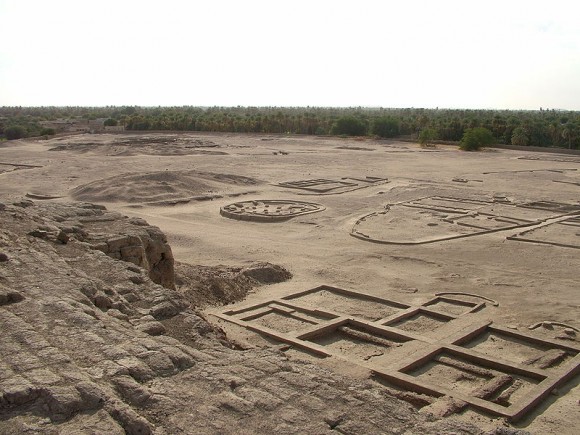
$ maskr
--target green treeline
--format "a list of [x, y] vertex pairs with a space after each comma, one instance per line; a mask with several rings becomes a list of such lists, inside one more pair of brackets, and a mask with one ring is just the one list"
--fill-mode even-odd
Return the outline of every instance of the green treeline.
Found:
[[488, 129], [492, 134], [495, 143], [547, 147], [580, 148], [580, 112], [548, 110], [530, 111], [428, 109], [414, 108], [400, 109], [368, 108], [267, 107], [135, 107], [84, 107], [0, 107], [0, 135], [4, 135], [6, 128], [18, 126], [24, 128], [26, 137], [42, 134], [41, 121], [85, 119], [107, 119], [108, 125], [123, 125], [126, 130], [158, 130], [290, 134], [404, 137], [418, 139], [423, 131], [428, 130], [428, 136], [435, 140], [450, 141], [460, 141], [466, 130], [480, 127]]

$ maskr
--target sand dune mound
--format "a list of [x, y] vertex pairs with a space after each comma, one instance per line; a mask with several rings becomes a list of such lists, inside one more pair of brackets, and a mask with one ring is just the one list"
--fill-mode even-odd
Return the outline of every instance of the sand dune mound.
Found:
[[120, 202], [139, 203], [162, 202], [186, 202], [193, 199], [211, 198], [234, 191], [236, 187], [258, 185], [262, 182], [252, 178], [234, 175], [193, 171], [159, 171], [146, 173], [130, 173], [103, 179], [79, 186], [71, 191], [71, 196], [77, 200], [97, 202]]
[[210, 305], [225, 305], [243, 300], [252, 289], [259, 286], [287, 281], [292, 278], [292, 273], [280, 266], [266, 262], [254, 263], [247, 267], [209, 266], [193, 265], [176, 262], [176, 283], [180, 292], [193, 306], [200, 307]]

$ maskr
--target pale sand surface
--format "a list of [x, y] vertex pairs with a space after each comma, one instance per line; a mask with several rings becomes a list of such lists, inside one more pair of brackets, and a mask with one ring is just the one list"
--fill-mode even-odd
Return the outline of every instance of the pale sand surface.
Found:
[[[280, 297], [323, 284], [359, 291], [408, 304], [421, 304], [438, 292], [471, 292], [499, 301], [499, 307], [488, 306], [479, 316], [525, 331], [535, 322], [552, 320], [580, 327], [579, 249], [505, 239], [523, 230], [503, 229], [492, 221], [484, 225], [501, 231], [420, 245], [375, 244], [350, 236], [354, 224], [364, 215], [385, 210], [384, 206], [434, 196], [474, 199], [488, 201], [502, 197], [516, 203], [543, 201], [579, 204], [580, 165], [576, 156], [561, 156], [563, 161], [553, 161], [554, 154], [526, 153], [499, 149], [467, 154], [452, 146], [441, 146], [436, 150], [425, 150], [413, 143], [300, 136], [251, 135], [186, 133], [170, 134], [77, 135], [51, 139], [14, 141], [0, 144], [0, 200], [18, 200], [26, 194], [59, 198], [50, 201], [80, 200], [99, 203], [127, 215], [141, 217], [166, 232], [177, 261], [205, 265], [245, 265], [261, 260], [284, 266], [295, 275], [288, 282], [262, 287], [238, 305], [247, 305]], [[383, 241], [429, 240], [444, 235], [473, 234], [473, 228], [440, 225], [430, 214], [406, 213], [402, 205], [396, 211], [365, 222], [360, 231]], [[580, 426], [578, 376], [539, 409], [517, 426], [539, 433], [574, 433], [569, 429]], [[239, 221], [220, 216], [220, 208], [234, 202], [253, 200], [293, 200], [321, 204], [326, 210], [274, 223]], [[389, 178], [389, 183], [361, 183], [364, 188], [335, 194], [311, 194], [307, 191], [278, 187], [277, 183], [313, 179], [362, 178], [366, 177]], [[551, 226], [536, 232], [538, 239], [580, 246], [580, 227], [567, 227], [564, 235]], [[495, 203], [485, 207], [501, 210], [501, 215], [519, 219], [546, 219], [563, 213], [519, 209]], [[234, 338], [254, 344], [264, 343], [258, 336], [210, 316]], [[552, 339], [562, 331], [538, 329], [532, 333]], [[356, 374], [358, 369], [327, 363], [340, 371]], [[484, 424], [487, 416], [466, 414]], [[220, 307], [207, 309], [208, 315], [224, 309]], [[517, 158], [530, 155], [538, 160]]]

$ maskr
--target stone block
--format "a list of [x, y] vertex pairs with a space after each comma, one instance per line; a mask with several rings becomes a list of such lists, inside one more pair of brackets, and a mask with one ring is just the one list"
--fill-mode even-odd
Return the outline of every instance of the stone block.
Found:
[[122, 249], [121, 248], [129, 245], [129, 240], [128, 236], [124, 235], [122, 236], [115, 237], [107, 240], [108, 250], [110, 252], [118, 252]]
[[155, 373], [160, 376], [168, 376], [176, 373], [177, 371], [172, 361], [169, 356], [164, 353], [156, 351], [149, 351], [138, 355], [138, 357], [146, 363], [150, 368]]
[[156, 375], [155, 373], [146, 363], [135, 357], [121, 358], [117, 362], [120, 366], [125, 367], [133, 378], [140, 382], [144, 382], [154, 378]]
[[135, 328], [147, 334], [152, 336], [156, 336], [165, 334], [166, 330], [164, 326], [159, 322], [155, 321], [151, 321], [151, 322], [142, 323]]

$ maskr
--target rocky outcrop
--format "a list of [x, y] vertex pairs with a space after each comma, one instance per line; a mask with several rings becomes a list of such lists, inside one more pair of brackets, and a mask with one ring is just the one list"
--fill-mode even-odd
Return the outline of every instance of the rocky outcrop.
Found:
[[171, 289], [175, 288], [174, 275], [174, 261], [171, 249], [167, 242], [165, 235], [157, 228], [149, 226], [139, 218], [127, 219], [128, 224], [134, 226], [117, 229], [117, 231], [127, 231], [122, 234], [90, 235], [87, 241], [93, 245], [95, 249], [102, 251], [110, 257], [132, 263], [147, 270], [149, 276], [152, 281]]
[[[26, 200], [0, 209], [0, 248], [4, 261], [0, 262], [0, 345], [3, 351], [0, 355], [0, 433], [40, 432], [44, 433], [77, 432], [153, 433], [155, 427], [133, 407], [146, 404], [138, 397], [140, 389], [134, 386], [161, 377], [172, 376], [194, 365], [195, 352], [165, 334], [165, 329], [158, 319], [166, 319], [179, 313], [181, 318], [204, 322], [171, 287], [173, 283], [172, 256], [163, 234], [143, 221], [135, 222], [97, 206], [85, 204], [63, 204], [37, 205]], [[137, 265], [114, 258], [95, 248], [99, 240], [117, 240], [119, 252], [129, 252], [128, 246], [141, 247], [141, 256], [131, 255]], [[158, 267], [164, 258], [169, 266], [169, 274]], [[157, 276], [167, 287], [154, 283], [149, 275]], [[194, 330], [189, 330], [192, 339], [201, 336]]]
[[[154, 282], [170, 289], [175, 289], [174, 261], [171, 249], [164, 234], [159, 228], [148, 225], [143, 219], [125, 217], [118, 213], [108, 211], [102, 206], [84, 203], [68, 204], [67, 205], [39, 204], [31, 210], [36, 218], [43, 223], [30, 231], [28, 235], [64, 244], [72, 237], [81, 242], [87, 243], [94, 248], [103, 252], [112, 258], [126, 261], [146, 270], [150, 279]], [[23, 201], [16, 204], [21, 207], [29, 207], [32, 201]]]

